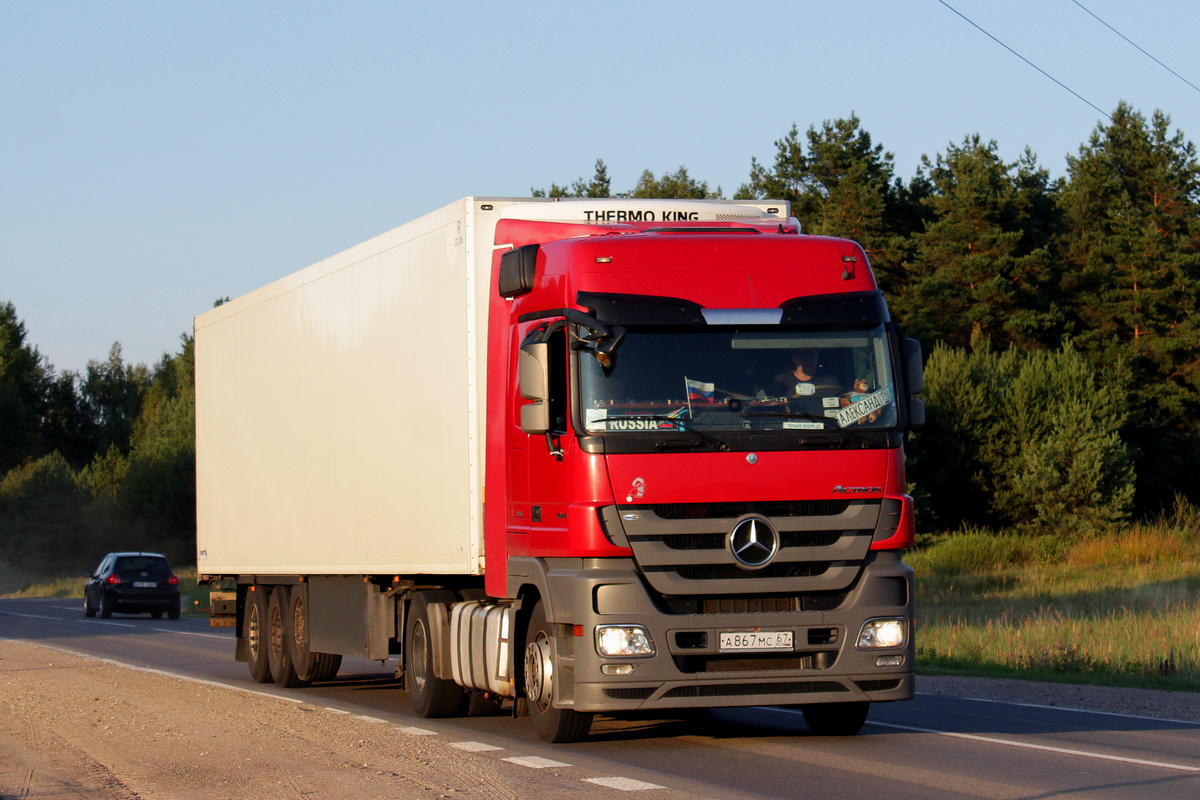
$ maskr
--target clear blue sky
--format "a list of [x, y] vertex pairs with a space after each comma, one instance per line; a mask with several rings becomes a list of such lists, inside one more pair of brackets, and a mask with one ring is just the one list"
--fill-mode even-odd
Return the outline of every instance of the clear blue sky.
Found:
[[[910, 180], [922, 159], [977, 131], [1014, 161], [1027, 144], [1056, 176], [1101, 120], [1101, 114], [1010, 54], [937, 0], [539, 2], [99, 2], [91, 0], [6, 0], [0, 4], [0, 301], [13, 301], [32, 342], [57, 370], [82, 370], [119, 340], [129, 361], [155, 363], [218, 297], [239, 295], [465, 195], [515, 196], [591, 174], [597, 157], [607, 161], [615, 192], [631, 189], [644, 168], [661, 174], [681, 166], [731, 195], [748, 177], [751, 156], [771, 164], [777, 140], [795, 123], [802, 129], [857, 112], [865, 130], [895, 156], [897, 176]], [[1071, 0], [947, 0], [951, 5], [1106, 113], [1123, 98], [1147, 115], [1161, 108], [1193, 142], [1200, 138], [1200, 94], [1111, 32]], [[1200, 5], [1192, 0], [1081, 0], [1083, 5], [1187, 79], [1200, 86]]]

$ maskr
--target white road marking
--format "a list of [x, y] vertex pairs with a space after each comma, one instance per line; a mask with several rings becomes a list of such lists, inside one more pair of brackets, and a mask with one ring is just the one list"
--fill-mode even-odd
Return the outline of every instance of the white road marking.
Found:
[[424, 736], [437, 735], [437, 732], [425, 729], [414, 727], [404, 727], [399, 729], [402, 733], [410, 734], [408, 735]]
[[49, 620], [59, 621], [63, 618], [50, 616], [18, 613], [5, 611], [0, 611], [0, 615], [12, 616], [25, 618]]
[[633, 791], [653, 789], [662, 789], [666, 787], [654, 784], [621, 777], [610, 777], [606, 778], [590, 778], [584, 779], [584, 781], [615, 789], [622, 791]]
[[[1105, 711], [1039, 704], [1023, 703], [991, 699], [967, 697], [955, 698], [975, 702], [999, 704], [1042, 710], [1061, 711], [1067, 711], [1076, 713], [1102, 715], [1134, 720], [1162, 722], [1200, 727], [1200, 723], [1194, 721], [1134, 715], [1111, 711]], [[937, 697], [952, 697], [947, 695], [940, 695], [918, 692], [918, 696]]]
[[381, 724], [386, 722], [386, 720], [380, 718], [367, 715], [353, 715], [353, 718], [368, 722]]
[[471, 741], [463, 741], [459, 742], [451, 742], [449, 746], [469, 752], [482, 752], [503, 750], [504, 748], [484, 743]]
[[932, 734], [992, 744], [997, 744], [1040, 751], [1115, 762], [1124, 763], [1182, 771], [1200, 773], [1200, 767], [1126, 757], [1075, 749], [1058, 747], [984, 736], [887, 723], [867, 721], [867, 724], [899, 730]]
[[154, 628], [151, 630], [158, 632], [171, 633], [180, 635], [195, 636], [207, 638], [213, 638], [225, 640], [229, 640], [231, 636], [179, 630], [173, 629]]
[[538, 769], [554, 767], [569, 767], [569, 764], [540, 757], [532, 756], [526, 756], [524, 757], [512, 757], [504, 759], [504, 761], [531, 768]]

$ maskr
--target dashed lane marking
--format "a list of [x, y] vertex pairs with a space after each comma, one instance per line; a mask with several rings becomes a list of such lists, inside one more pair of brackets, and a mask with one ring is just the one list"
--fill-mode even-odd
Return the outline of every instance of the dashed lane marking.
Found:
[[482, 752], [503, 750], [504, 748], [484, 743], [471, 741], [463, 741], [459, 742], [452, 742], [448, 744], [452, 747], [469, 752]]
[[438, 732], [416, 727], [399, 727], [400, 732], [417, 736], [426, 736], [437, 735]]
[[525, 756], [521, 757], [512, 757], [503, 759], [504, 761], [531, 768], [538, 769], [557, 767], [570, 767], [570, 764], [536, 756]]
[[650, 783], [621, 777], [606, 777], [604, 778], [587, 778], [582, 780], [587, 782], [623, 791], [634, 791], [654, 789], [662, 789], [666, 787]]

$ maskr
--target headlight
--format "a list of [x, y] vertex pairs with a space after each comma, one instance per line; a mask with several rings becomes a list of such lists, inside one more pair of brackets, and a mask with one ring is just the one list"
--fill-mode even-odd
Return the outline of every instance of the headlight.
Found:
[[905, 645], [907, 640], [908, 622], [903, 616], [892, 618], [877, 618], [866, 621], [861, 629], [856, 646], [861, 649], [890, 648], [901, 647]]
[[642, 625], [600, 625], [595, 628], [595, 641], [598, 654], [605, 657], [643, 657], [655, 655], [656, 650], [650, 634]]

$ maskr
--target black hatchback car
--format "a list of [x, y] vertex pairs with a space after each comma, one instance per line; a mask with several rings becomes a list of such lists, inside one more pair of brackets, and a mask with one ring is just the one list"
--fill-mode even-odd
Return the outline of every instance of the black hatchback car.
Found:
[[165, 614], [172, 620], [180, 619], [181, 599], [178, 579], [164, 556], [156, 553], [132, 552], [118, 552], [107, 554], [94, 573], [84, 575], [89, 579], [84, 589], [84, 612], [87, 617], [95, 617], [97, 613], [103, 618], [109, 618], [114, 613], [149, 613], [157, 620]]

